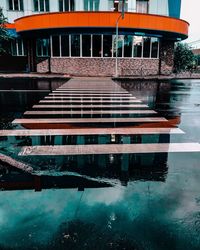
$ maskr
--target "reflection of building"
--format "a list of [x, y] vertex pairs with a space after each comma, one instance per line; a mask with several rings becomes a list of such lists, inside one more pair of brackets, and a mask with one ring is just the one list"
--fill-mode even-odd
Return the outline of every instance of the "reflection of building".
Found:
[[[153, 153], [148, 154], [131, 154], [85, 155], [74, 156], [74, 155], [56, 157], [54, 156], [49, 156], [45, 158], [36, 157], [31, 159], [33, 166], [40, 166], [37, 171], [44, 171], [47, 169], [54, 169], [61, 174], [67, 171], [77, 173], [77, 175], [64, 175], [59, 177], [47, 176], [38, 177], [33, 175], [22, 173], [18, 171], [18, 175], [14, 173], [12, 176], [12, 171], [8, 174], [2, 176], [3, 183], [0, 187], [6, 189], [16, 189], [20, 183], [22, 189], [34, 189], [38, 190], [48, 188], [92, 188], [103, 187], [115, 185], [111, 180], [120, 180], [123, 185], [127, 185], [129, 182], [137, 180], [152, 181], [165, 181], [168, 169], [167, 164], [168, 154], [166, 153], [159, 154]], [[170, 135], [158, 135], [147, 136], [149, 135], [121, 136], [115, 136], [115, 142], [113, 142], [113, 138], [109, 135], [101, 136], [45, 136], [30, 137], [27, 141], [27, 137], [8, 137], [3, 141], [1, 142], [1, 146], [8, 146], [10, 144], [18, 146], [23, 144], [24, 140], [30, 144], [28, 145], [62, 145], [93, 144], [102, 143], [107, 144], [114, 143], [118, 144], [143, 143], [169, 143]]]
[[[116, 40], [115, 33], [116, 21], [122, 8], [122, 1], [109, 0], [10, 0], [4, 0], [1, 4], [9, 22], [8, 28], [13, 29], [14, 34], [16, 30], [16, 39], [12, 44], [12, 53], [18, 60], [24, 58], [24, 68], [28, 69], [32, 71], [45, 72], [49, 71], [59, 73], [66, 73], [76, 75], [114, 75], [116, 51]], [[180, 10], [181, 0], [125, 0], [125, 19], [119, 21], [119, 38], [117, 54], [119, 58], [119, 74], [124, 75], [145, 74], [170, 73], [172, 69], [173, 53], [174, 42], [187, 38], [188, 34], [188, 23], [180, 19]]]

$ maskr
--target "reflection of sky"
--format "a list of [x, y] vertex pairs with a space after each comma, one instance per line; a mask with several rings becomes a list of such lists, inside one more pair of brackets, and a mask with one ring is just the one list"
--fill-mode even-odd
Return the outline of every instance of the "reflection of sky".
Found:
[[[117, 230], [122, 233], [126, 233], [131, 238], [137, 241], [144, 246], [148, 245], [149, 249], [184, 249], [181, 247], [188, 246], [186, 249], [196, 249], [200, 240], [199, 236], [200, 228], [200, 216], [199, 218], [200, 206], [199, 181], [200, 175], [198, 154], [193, 154], [189, 159], [188, 155], [178, 154], [170, 154], [169, 159], [169, 172], [166, 183], [152, 182], [131, 182], [127, 188], [120, 187], [105, 189], [96, 189], [86, 190], [83, 194], [74, 190], [50, 190], [37, 193], [32, 191], [14, 192], [4, 192], [0, 193], [0, 224], [1, 228], [0, 237], [0, 243], [20, 244], [25, 245], [34, 242], [45, 242], [55, 234], [61, 223], [79, 218], [80, 219], [89, 223], [95, 223], [101, 227], [108, 227], [113, 231]], [[169, 248], [170, 244], [178, 246], [176, 248]], [[162, 242], [159, 241], [159, 237], [162, 237]]]

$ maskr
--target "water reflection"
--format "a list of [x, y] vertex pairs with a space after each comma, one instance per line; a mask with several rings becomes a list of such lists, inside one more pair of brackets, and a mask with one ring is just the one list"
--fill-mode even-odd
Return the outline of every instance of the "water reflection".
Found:
[[[48, 94], [46, 92], [42, 97], [34, 93], [39, 98], [21, 102], [21, 110], [13, 104], [13, 112], [7, 111], [8, 100], [2, 102], [1, 128], [39, 131], [41, 135], [0, 136], [0, 153], [11, 158], [1, 158], [0, 165], [0, 186], [2, 190], [0, 194], [0, 249], [28, 250], [37, 249], [135, 249], [154, 250], [183, 249], [198, 250], [200, 244], [199, 199], [199, 180], [200, 176], [199, 165], [200, 158], [199, 153], [180, 154], [176, 153], [147, 153], [104, 154], [98, 155], [93, 154], [81, 155], [18, 156], [18, 154], [24, 146], [62, 146], [113, 145], [131, 145], [182, 142], [200, 142], [199, 119], [199, 115], [200, 110], [198, 92], [199, 84], [187, 81], [177, 82], [125, 82], [119, 83], [150, 108], [159, 111], [158, 115], [167, 117], [168, 122], [134, 122], [108, 123], [100, 124], [96, 122], [92, 123], [52, 124], [47, 122], [42, 125], [33, 123], [23, 124], [12, 124], [12, 119], [25, 117], [23, 112], [29, 110], [42, 98]], [[187, 134], [171, 133], [171, 132], [146, 134], [134, 134], [132, 129], [163, 128], [177, 128], [183, 129]], [[132, 133], [113, 134], [106, 130], [104, 134], [89, 134], [90, 129], [98, 128], [102, 129], [131, 129]], [[74, 135], [51, 135], [41, 129], [61, 129], [78, 132]], [[88, 130], [86, 134], [78, 135], [83, 129]], [[69, 110], [72, 108], [60, 107], [59, 110]], [[91, 110], [79, 107], [74, 110]], [[49, 107], [41, 110], [53, 110]], [[120, 107], [114, 110], [125, 110]], [[101, 107], [97, 110], [106, 110]], [[120, 116], [125, 120], [126, 116]], [[33, 108], [35, 111], [41, 109]]]

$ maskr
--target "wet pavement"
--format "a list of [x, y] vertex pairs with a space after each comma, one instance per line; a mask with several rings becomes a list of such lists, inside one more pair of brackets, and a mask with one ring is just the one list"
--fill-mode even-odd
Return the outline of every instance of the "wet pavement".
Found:
[[199, 163], [200, 157], [200, 80], [160, 81], [121, 81], [115, 82], [108, 78], [100, 79], [75, 78], [68, 81], [46, 80], [14, 82], [7, 80], [0, 81], [1, 126], [0, 135], [0, 197], [0, 249], [142, 249], [162, 250], [175, 249], [199, 249], [200, 243], [200, 198], [199, 191], [200, 167]]

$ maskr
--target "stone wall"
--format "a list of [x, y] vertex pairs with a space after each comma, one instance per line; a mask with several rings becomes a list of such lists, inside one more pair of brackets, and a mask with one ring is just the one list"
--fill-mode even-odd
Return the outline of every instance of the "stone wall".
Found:
[[170, 41], [164, 40], [165, 41], [161, 41], [160, 58], [160, 70], [159, 74], [164, 75], [170, 75], [172, 73], [174, 64], [174, 41]]
[[36, 71], [39, 73], [45, 73], [49, 72], [49, 59], [47, 58], [37, 58]]
[[[75, 76], [115, 76], [115, 58], [51, 58], [51, 73], [60, 73], [67, 74]], [[118, 74], [121, 76], [130, 76], [157, 75], [159, 68], [159, 59], [142, 59], [122, 58], [118, 58]], [[43, 73], [48, 72], [48, 60], [43, 60], [37, 64], [37, 72]]]

